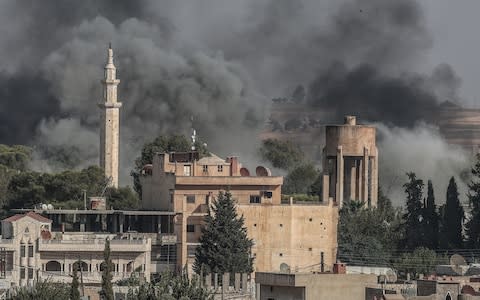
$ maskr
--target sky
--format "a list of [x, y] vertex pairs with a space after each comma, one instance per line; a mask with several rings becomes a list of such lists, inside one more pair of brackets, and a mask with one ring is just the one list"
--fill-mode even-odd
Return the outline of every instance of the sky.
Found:
[[462, 0], [453, 2], [446, 0], [422, 0], [422, 4], [425, 8], [427, 25], [432, 34], [434, 42], [432, 50], [429, 53], [429, 58], [430, 64], [442, 62], [447, 62], [453, 66], [458, 74], [462, 79], [462, 86], [460, 94], [465, 103], [473, 107], [480, 108], [480, 102], [478, 80], [480, 77], [480, 69], [478, 65], [480, 49], [480, 35], [475, 32], [479, 26], [478, 12], [480, 9], [480, 2], [473, 0]]
[[102, 94], [100, 84], [108, 43], [112, 41], [119, 79], [119, 101], [123, 102], [121, 117], [120, 181], [122, 185], [131, 184], [130, 173], [142, 144], [161, 134], [190, 134], [192, 126], [212, 150], [221, 156], [238, 155], [251, 167], [263, 164], [257, 154], [259, 143], [258, 136], [269, 116], [270, 99], [288, 96], [297, 85], [304, 85], [308, 93], [303, 105], [308, 109], [319, 109], [325, 112], [325, 122], [341, 122], [343, 114], [357, 114], [362, 122], [377, 124], [379, 135], [381, 185], [396, 186], [391, 193], [392, 198], [402, 199], [401, 183], [407, 171], [414, 171], [425, 180], [431, 179], [443, 195], [450, 176], [459, 176], [471, 164], [468, 154], [445, 143], [435, 127], [424, 116], [448, 99], [470, 107], [480, 107], [477, 79], [480, 72], [476, 64], [480, 46], [480, 38], [476, 32], [480, 2], [471, 0], [448, 1], [444, 0], [407, 0], [397, 1], [375, 0], [260, 0], [156, 1], [152, 0], [122, 1], [67, 0], [63, 1], [3, 0], [0, 4], [0, 143], [32, 145], [36, 151], [33, 167], [41, 171], [58, 171], [71, 166], [79, 168], [98, 163], [99, 102]]

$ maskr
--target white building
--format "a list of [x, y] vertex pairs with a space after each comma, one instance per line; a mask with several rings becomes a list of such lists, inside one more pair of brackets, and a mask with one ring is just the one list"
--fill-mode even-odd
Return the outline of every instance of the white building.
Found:
[[32, 285], [36, 279], [70, 282], [72, 273], [74, 269], [74, 264], [80, 264], [84, 284], [99, 284], [101, 280], [101, 275], [103, 268], [103, 253], [106, 239], [110, 239], [111, 257], [114, 266], [113, 281], [129, 278], [133, 274], [150, 281], [151, 238], [135, 237], [126, 235], [120, 236], [113, 234], [83, 233], [73, 233], [51, 232], [51, 225], [52, 221], [34, 212], [29, 212], [25, 214], [18, 214], [2, 220], [2, 238], [0, 242], [0, 275], [4, 276], [3, 280], [4, 286], [19, 286]]

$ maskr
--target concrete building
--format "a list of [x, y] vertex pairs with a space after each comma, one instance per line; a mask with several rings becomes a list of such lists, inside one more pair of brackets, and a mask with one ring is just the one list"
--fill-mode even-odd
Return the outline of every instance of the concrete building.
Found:
[[117, 87], [120, 81], [121, 80], [116, 79], [116, 69], [113, 60], [113, 50], [109, 46], [107, 59], [107, 63], [105, 67], [104, 78], [102, 81], [103, 87], [103, 102], [98, 104], [101, 109], [100, 148], [100, 167], [104, 169], [105, 175], [110, 181], [110, 185], [114, 187], [118, 187], [118, 175], [119, 153], [119, 110], [122, 105], [123, 104], [117, 101]]
[[2, 220], [2, 237], [0, 241], [0, 259], [3, 287], [32, 285], [37, 279], [67, 282], [71, 282], [71, 275], [75, 265], [79, 265], [82, 271], [83, 280], [85, 284], [100, 284], [103, 259], [103, 252], [106, 239], [110, 239], [111, 255], [114, 264], [113, 281], [129, 278], [133, 274], [147, 281], [150, 281], [151, 265], [150, 261], [151, 255], [151, 239], [140, 236], [118, 235], [103, 233], [69, 233], [52, 231], [52, 220], [33, 212], [22, 214], [17, 214]]
[[292, 274], [270, 273], [256, 273], [255, 280], [259, 294], [256, 299], [265, 300], [307, 300], [330, 299], [355, 300], [364, 300], [366, 296], [365, 287], [370, 284], [374, 284], [378, 281], [376, 275], [370, 274], [343, 274], [319, 273], [315, 274], [311, 273], [296, 273]]
[[323, 169], [324, 173], [323, 188], [323, 198], [326, 199], [332, 198], [341, 208], [345, 201], [355, 200], [364, 202], [371, 206], [376, 206], [378, 198], [378, 150], [376, 146], [376, 128], [372, 126], [362, 125], [356, 125], [356, 116], [346, 116], [345, 121], [343, 125], [332, 125], [326, 126], [326, 143], [323, 153]]
[[177, 237], [177, 269], [185, 266], [192, 267], [195, 251], [198, 244], [204, 218], [212, 201], [220, 191], [229, 190], [236, 202], [238, 213], [243, 214], [249, 237], [255, 242], [251, 253], [255, 258], [255, 271], [262, 271], [331, 270], [336, 257], [337, 241], [338, 208], [332, 201], [328, 201], [306, 204], [300, 204], [289, 201], [282, 203], [281, 196], [282, 177], [271, 176], [270, 171], [263, 167], [257, 167], [254, 175], [241, 165], [237, 157], [220, 158], [214, 155], [200, 158], [197, 152], [186, 153], [159, 153], [154, 156], [152, 165], [146, 165], [141, 176], [143, 209], [171, 211], [175, 214], [174, 231]]

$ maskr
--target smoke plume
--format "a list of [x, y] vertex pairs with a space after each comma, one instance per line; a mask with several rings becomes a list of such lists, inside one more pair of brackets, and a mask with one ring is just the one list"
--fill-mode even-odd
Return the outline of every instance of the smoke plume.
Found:
[[[102, 94], [101, 83], [108, 42], [112, 42], [119, 80], [119, 99], [123, 104], [121, 111], [121, 184], [131, 183], [128, 175], [143, 143], [162, 133], [189, 134], [192, 125], [210, 148], [221, 155], [237, 154], [255, 161], [251, 154], [256, 152], [258, 135], [268, 117], [269, 99], [279, 96], [301, 84], [307, 86], [305, 101], [299, 104], [306, 110], [319, 110], [329, 117], [322, 122], [339, 121], [344, 114], [355, 114], [363, 122], [377, 122], [385, 137], [380, 144], [380, 152], [387, 162], [402, 161], [406, 153], [393, 151], [385, 141], [395, 140], [395, 136], [428, 136], [446, 146], [435, 151], [435, 160], [449, 159], [452, 153], [464, 155], [450, 150], [432, 128], [425, 129], [422, 120], [428, 121], [443, 100], [461, 101], [458, 96], [461, 81], [449, 65], [441, 64], [431, 72], [422, 63], [434, 43], [427, 29], [423, 9], [417, 1], [351, 0], [334, 1], [246, 0], [226, 3], [220, 0], [180, 2], [146, 0], [134, 1], [48, 1], [8, 0], [0, 2], [0, 57], [2, 61], [0, 68], [0, 142], [31, 144], [38, 149], [35, 167], [54, 171], [69, 165], [79, 167], [98, 162], [98, 129], [100, 112], [97, 106]], [[53, 164], [49, 157], [64, 157], [61, 163]], [[424, 156], [408, 156], [409, 161], [422, 161]], [[412, 171], [417, 171], [419, 164], [412, 163]], [[432, 176], [440, 171], [432, 166]], [[456, 171], [452, 166], [446, 173]]]

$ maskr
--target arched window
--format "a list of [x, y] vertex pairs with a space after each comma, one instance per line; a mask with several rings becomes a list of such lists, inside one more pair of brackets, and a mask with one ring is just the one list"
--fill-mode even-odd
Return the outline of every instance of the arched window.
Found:
[[88, 272], [88, 264], [86, 262], [82, 261], [78, 261], [73, 264], [73, 268], [72, 271], [75, 270], [79, 271], [78, 272], [82, 271], [84, 272]]
[[134, 262], [132, 261], [128, 263], [126, 267], [126, 272], [133, 272], [134, 270]]
[[46, 267], [45, 270], [48, 271], [60, 272], [61, 270], [61, 264], [57, 261], [50, 261], [46, 263]]
[[446, 296], [445, 300], [452, 300], [452, 298], [450, 294], [450, 292], [448, 292]]

